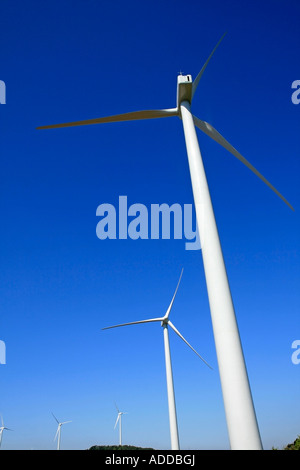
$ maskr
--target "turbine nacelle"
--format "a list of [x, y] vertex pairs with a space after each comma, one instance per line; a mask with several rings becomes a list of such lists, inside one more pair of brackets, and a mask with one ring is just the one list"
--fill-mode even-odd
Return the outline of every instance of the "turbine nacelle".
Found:
[[179, 75], [177, 78], [177, 109], [179, 110], [181, 102], [184, 101], [188, 101], [190, 104], [192, 100], [192, 76], [190, 75]]

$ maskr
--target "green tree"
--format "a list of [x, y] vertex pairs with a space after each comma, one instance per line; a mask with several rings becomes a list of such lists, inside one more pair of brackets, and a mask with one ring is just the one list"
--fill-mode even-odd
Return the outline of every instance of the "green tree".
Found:
[[300, 450], [300, 436], [299, 434], [297, 438], [292, 444], [288, 444], [283, 450]]

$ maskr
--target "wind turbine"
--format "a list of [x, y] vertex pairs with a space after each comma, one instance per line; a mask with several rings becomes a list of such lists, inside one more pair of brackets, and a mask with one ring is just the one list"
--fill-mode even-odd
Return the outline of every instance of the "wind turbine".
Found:
[[118, 415], [114, 426], [114, 430], [116, 428], [118, 421], [119, 423], [119, 446], [122, 446], [122, 415], [125, 414], [129, 414], [126, 412], [120, 412], [120, 411], [115, 403], [115, 405], [118, 413]]
[[221, 384], [231, 450], [262, 450], [262, 445], [249, 383], [241, 342], [220, 242], [211, 199], [196, 132], [195, 126], [221, 145], [251, 170], [255, 174], [293, 210], [292, 206], [256, 168], [250, 163], [210, 124], [193, 115], [191, 111], [191, 104], [201, 78], [209, 62], [226, 33], [225, 33], [212, 51], [199, 73], [193, 82], [191, 75], [178, 75], [177, 80], [177, 103], [176, 108], [140, 111], [93, 119], [38, 127], [38, 129], [45, 129], [124, 121], [167, 117], [176, 116], [182, 120], [187, 152], [198, 227], [199, 231], [206, 282]]
[[59, 422], [58, 420], [52, 412], [52, 414], [58, 424], [57, 430], [55, 435], [54, 440], [55, 441], [57, 437], [57, 450], [60, 450], [61, 431], [61, 428], [63, 424], [69, 423], [72, 421]]
[[8, 430], [12, 431], [12, 429], [5, 427], [4, 424], [2, 415], [1, 414], [1, 419], [0, 434], [0, 448], [1, 448], [3, 433], [4, 430]]
[[181, 339], [195, 352], [206, 365], [211, 368], [209, 365], [187, 341], [177, 329], [170, 320], [169, 317], [179, 286], [183, 271], [182, 269], [176, 289], [170, 304], [164, 316], [163, 317], [155, 318], [127, 323], [106, 327], [102, 329], [104, 330], [124, 326], [138, 324], [153, 322], [160, 322], [163, 329], [165, 357], [167, 388], [168, 401], [171, 444], [172, 450], [179, 450], [179, 443], [177, 419], [175, 398], [173, 378], [171, 358], [169, 339], [168, 326], [170, 326]]

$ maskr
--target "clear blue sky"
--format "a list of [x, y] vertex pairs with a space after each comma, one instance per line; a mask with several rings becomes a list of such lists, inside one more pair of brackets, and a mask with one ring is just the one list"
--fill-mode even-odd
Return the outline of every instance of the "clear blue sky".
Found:
[[116, 417], [115, 400], [121, 410], [128, 412], [123, 421], [123, 443], [167, 450], [170, 446], [162, 330], [158, 324], [142, 325], [115, 330], [101, 331], [107, 325], [163, 315], [171, 299], [182, 267], [185, 271], [172, 312], [172, 322], [214, 368], [212, 372], [170, 331], [170, 336], [181, 449], [229, 449], [229, 445], [202, 262], [201, 251], [186, 251], [183, 240], [99, 240], [96, 235], [96, 208], [103, 203], [118, 205], [118, 196], [127, 195], [129, 204], [192, 204], [193, 200], [182, 126], [178, 118], [37, 131], [36, 126], [97, 117], [142, 109], [175, 107], [178, 71], [195, 77], [222, 33], [228, 33], [206, 70], [193, 101], [193, 113], [215, 126], [295, 207], [295, 213], [231, 155], [199, 131], [199, 139], [222, 244], [263, 444], [266, 449], [293, 441], [300, 432], [299, 421], [300, 365], [292, 364], [292, 341], [300, 339], [299, 316], [299, 198], [300, 106], [291, 103], [292, 81], [300, 79], [299, 58], [299, 1], [184, 1], [172, 0], [130, 1], [74, 0], [44, 2], [3, 0], [0, 9], [0, 77], [7, 85], [7, 104], [0, 107], [0, 144], [1, 158], [0, 339], [6, 343], [6, 364], [0, 365], [0, 410], [6, 425], [14, 430], [3, 436], [3, 449], [54, 449], [55, 424], [51, 411], [62, 421], [73, 420], [62, 429], [62, 449], [84, 449], [96, 444], [117, 444], [119, 435], [113, 428]]

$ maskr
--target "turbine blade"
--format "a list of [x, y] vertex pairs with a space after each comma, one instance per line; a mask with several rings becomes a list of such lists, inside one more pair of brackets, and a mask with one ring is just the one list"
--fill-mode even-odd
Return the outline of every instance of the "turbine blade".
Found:
[[5, 430], [14, 431], [12, 429], [5, 427], [4, 428]]
[[167, 117], [174, 116], [178, 115], [178, 108], [171, 108], [173, 109], [152, 110], [148, 110], [138, 111], [126, 113], [110, 116], [99, 118], [92, 119], [73, 122], [57, 124], [37, 127], [37, 129], [47, 129], [67, 127], [96, 124], [105, 123], [126, 121], [137, 120], [149, 119]]
[[120, 412], [116, 403], [117, 402], [113, 402], [115, 403], [115, 407], [116, 407], [118, 414]]
[[52, 414], [57, 423], [59, 424], [59, 421], [58, 420], [52, 412]]
[[102, 328], [102, 330], [110, 329], [119, 327], [131, 325], [145, 323], [151, 322], [162, 321], [163, 319], [163, 317], [159, 318], [156, 318], [144, 320], [132, 322], [121, 324], [110, 326]]
[[181, 280], [183, 272], [183, 268], [182, 268], [178, 283], [177, 284], [177, 288], [176, 286], [175, 292], [172, 299], [170, 304], [165, 315], [163, 319], [167, 319], [169, 316], [175, 299]]
[[120, 416], [120, 414], [118, 414], [118, 416], [114, 426], [114, 430], [115, 429], [119, 420]]
[[60, 423], [63, 425], [64, 424], [71, 423], [73, 421], [68, 421]]
[[168, 321], [168, 325], [170, 325], [170, 326], [181, 339], [191, 348], [204, 363], [211, 369], [213, 369], [212, 368], [205, 360], [188, 342], [176, 328], [171, 321]]
[[294, 211], [294, 209], [291, 205], [267, 179], [251, 164], [221, 135], [215, 128], [208, 123], [199, 119], [195, 116], [193, 116], [194, 122], [197, 127], [227, 150], [239, 160], [258, 177], [274, 192]]
[[202, 68], [195, 79], [192, 84], [192, 99], [194, 95], [200, 80], [209, 62], [216, 50], [227, 33], [228, 32], [225, 32], [220, 39], [212, 51]]

